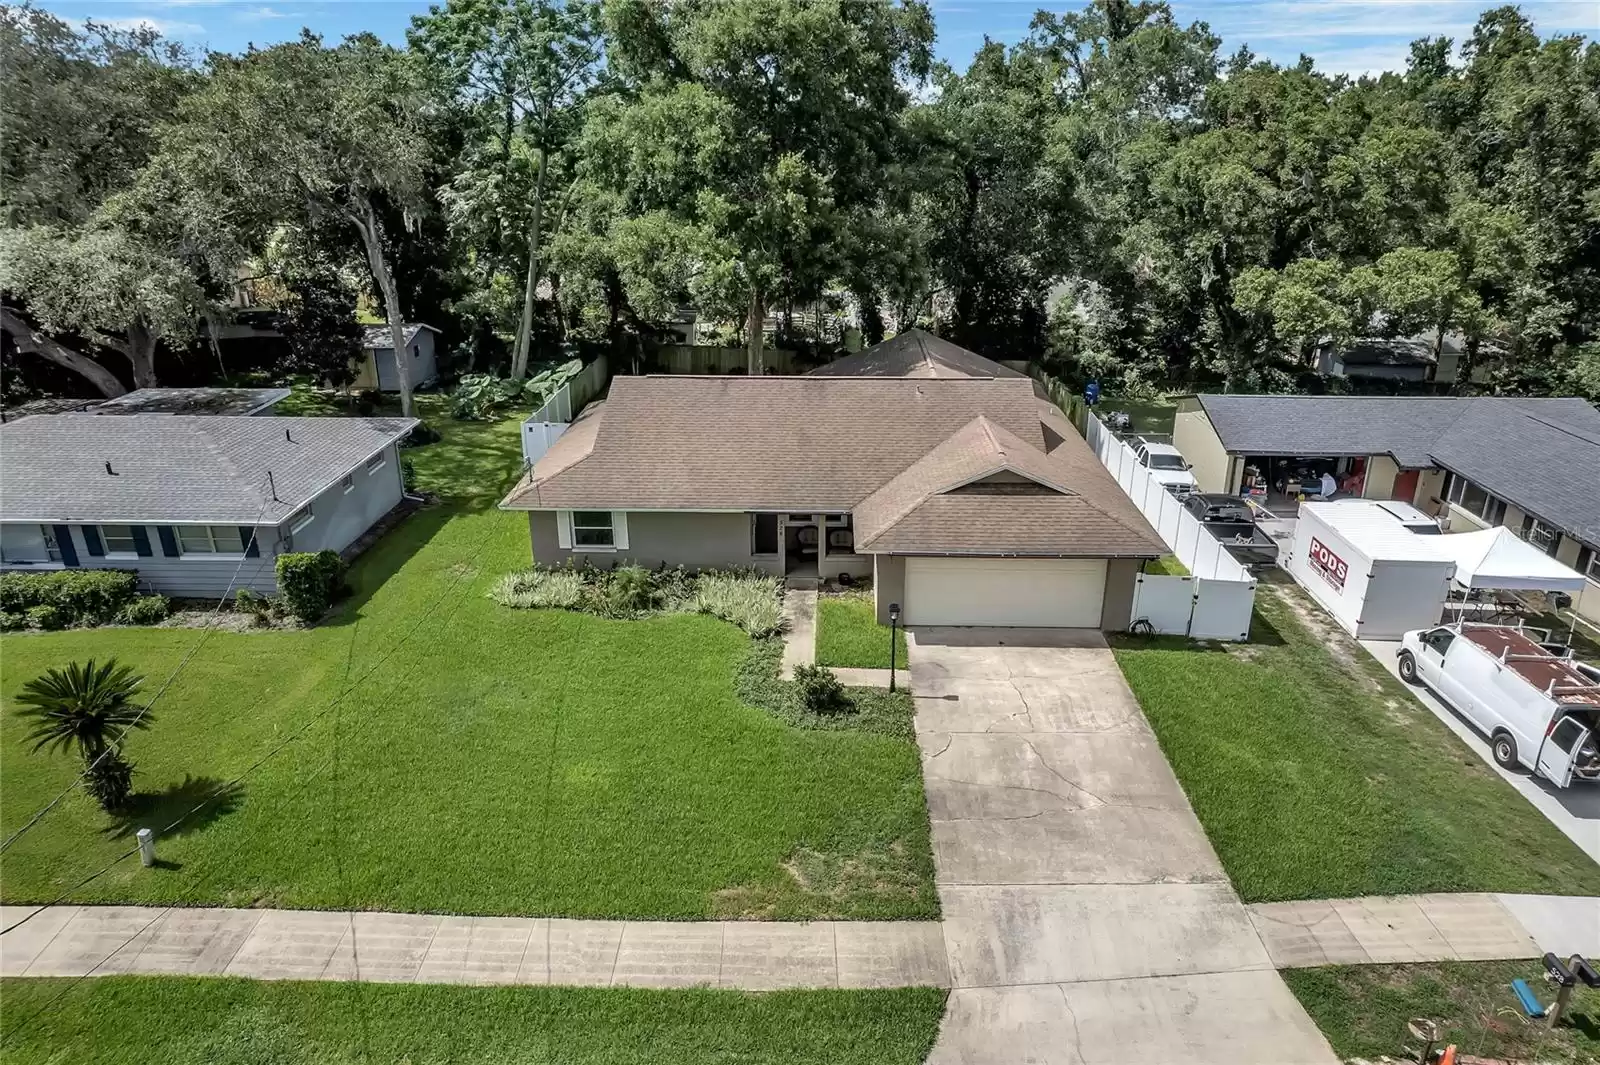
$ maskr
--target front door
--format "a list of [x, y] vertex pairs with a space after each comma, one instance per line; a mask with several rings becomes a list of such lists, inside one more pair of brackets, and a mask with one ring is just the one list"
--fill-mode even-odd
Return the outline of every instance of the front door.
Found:
[[1558, 787], [1567, 787], [1571, 780], [1574, 762], [1590, 733], [1575, 717], [1565, 716], [1557, 719], [1540, 748], [1537, 772]]

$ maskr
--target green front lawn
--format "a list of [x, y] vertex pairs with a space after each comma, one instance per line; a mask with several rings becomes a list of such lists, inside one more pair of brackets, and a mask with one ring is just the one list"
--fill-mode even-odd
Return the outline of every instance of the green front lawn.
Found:
[[[69, 896], [79, 902], [216, 904], [589, 917], [929, 918], [938, 914], [917, 750], [906, 736], [798, 728], [737, 698], [734, 681], [752, 642], [732, 625], [700, 615], [618, 622], [578, 613], [504, 609], [484, 594], [497, 576], [528, 564], [527, 519], [492, 508], [518, 457], [517, 423], [462, 424], [424, 407], [447, 440], [405, 453], [423, 486], [445, 494], [445, 504], [419, 512], [379, 542], [351, 571], [355, 594], [337, 615], [311, 630], [212, 634], [161, 699], [151, 728], [128, 742], [143, 807], [132, 819], [112, 820], [76, 791], [6, 853], [0, 885], [4, 902], [49, 901], [128, 848], [137, 826], [166, 824], [289, 737], [299, 737], [244, 779], [237, 792], [158, 845], [159, 868], [124, 861]], [[0, 827], [9, 834], [76, 777], [73, 757], [28, 754], [12, 697], [29, 678], [70, 660], [116, 655], [159, 685], [200, 636], [190, 629], [117, 628], [6, 636], [0, 742], [5, 771]]]
[[1398, 1059], [1403, 1047], [1417, 1044], [1407, 1033], [1407, 1021], [1418, 1017], [1438, 1023], [1443, 1044], [1456, 1044], [1459, 1053], [1500, 1060], [1548, 1063], [1592, 1063], [1600, 1059], [1600, 993], [1578, 984], [1563, 1027], [1548, 1031], [1543, 1020], [1527, 1019], [1509, 985], [1514, 978], [1524, 978], [1544, 1005], [1554, 1000], [1554, 988], [1543, 980], [1543, 967], [1537, 960], [1497, 962], [1453, 962], [1395, 965], [1340, 966], [1283, 971], [1284, 979], [1343, 1059], [1375, 1060], [1384, 1054]]
[[[819, 598], [817, 624], [816, 659], [819, 664], [836, 667], [888, 668], [890, 664], [890, 628], [877, 623], [872, 597], [856, 594], [826, 595]], [[905, 668], [907, 660], [904, 630], [897, 628], [894, 634], [895, 660], [898, 668]]]
[[70, 980], [14, 979], [0, 982], [5, 1004], [6, 1061], [21, 1065], [95, 1061], [101, 1065], [251, 1065], [297, 1062], [335, 1065], [405, 1061], [409, 1065], [589, 1065], [730, 1065], [737, 1062], [782, 1062], [788, 1065], [916, 1065], [924, 1060], [936, 1035], [946, 993], [933, 989], [743, 993], [735, 991], [603, 989], [281, 982], [169, 977], [108, 977], [84, 981], [31, 1021]]
[[1234, 884], [1247, 901], [1360, 896], [1436, 891], [1484, 891], [1571, 894], [1580, 885], [1600, 882], [1600, 868], [1452, 734], [1296, 588], [1263, 583], [1258, 590], [1251, 644], [1197, 645], [1174, 639], [1118, 641], [1116, 657]]

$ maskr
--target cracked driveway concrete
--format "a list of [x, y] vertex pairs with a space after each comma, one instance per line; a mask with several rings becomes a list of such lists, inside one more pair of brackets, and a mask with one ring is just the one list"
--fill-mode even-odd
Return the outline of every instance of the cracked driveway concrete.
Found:
[[950, 1005], [930, 1062], [936, 1065], [1067, 1065], [1174, 1060], [1196, 1063], [1335, 1063], [1321, 1035], [1277, 975], [1100, 633], [1086, 630], [954, 629], [911, 629], [911, 670], [952, 983]]

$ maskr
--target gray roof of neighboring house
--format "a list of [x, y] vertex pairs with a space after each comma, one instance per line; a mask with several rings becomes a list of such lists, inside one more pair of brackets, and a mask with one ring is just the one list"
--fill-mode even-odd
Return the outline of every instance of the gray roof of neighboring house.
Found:
[[809, 376], [862, 377], [966, 378], [1018, 378], [1026, 375], [918, 328], [913, 328], [854, 354], [843, 357], [809, 372]]
[[251, 415], [265, 410], [291, 395], [290, 388], [229, 388], [196, 387], [192, 388], [145, 388], [99, 403], [91, 412], [103, 415], [151, 414], [226, 415]]
[[[363, 327], [362, 342], [364, 348], [375, 350], [391, 350], [393, 346], [390, 327], [386, 324]], [[437, 333], [438, 329], [423, 323], [404, 323], [403, 328], [403, 344], [409, 346], [420, 331], [425, 329]]]
[[0, 428], [0, 521], [137, 523], [206, 522], [274, 525], [405, 434], [416, 424], [416, 419], [384, 418], [200, 416], [137, 414], [115, 417], [68, 414], [27, 418]]
[[[1056, 442], [1049, 455], [1033, 383], [1029, 378], [763, 377], [624, 376], [614, 379], [606, 402], [588, 407], [500, 504], [509, 509], [797, 510], [843, 512], [857, 509], [877, 552], [1065, 555], [1154, 557], [1164, 551], [1152, 530], [1076, 432]], [[1051, 486], [1052, 499], [1041, 500], [1007, 488], [951, 494], [965, 475], [990, 476], [1004, 472]]]
[[1240, 454], [1311, 456], [1390, 454], [1403, 468], [1443, 467], [1588, 543], [1600, 543], [1600, 473], [1600, 411], [1580, 398], [1448, 397], [1374, 397], [1203, 395], [1197, 397], [1227, 451]]

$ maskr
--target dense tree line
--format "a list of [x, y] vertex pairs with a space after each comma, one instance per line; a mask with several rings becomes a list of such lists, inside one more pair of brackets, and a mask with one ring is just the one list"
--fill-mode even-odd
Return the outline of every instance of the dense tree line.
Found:
[[450, 0], [415, 19], [405, 48], [364, 35], [331, 44], [313, 36], [239, 55], [193, 55], [151, 31], [72, 26], [31, 7], [0, 7], [0, 281], [9, 368], [51, 366], [80, 386], [109, 393], [170, 378], [234, 374], [213, 340], [244, 283], [275, 313], [287, 342], [264, 372], [347, 380], [359, 310], [396, 333], [406, 319], [443, 324], [456, 368], [523, 375], [585, 343], [627, 349], [685, 305], [743, 338], [751, 372], [761, 372], [769, 315], [792, 342], [792, 312], [857, 323], [868, 341], [919, 322], [993, 357], [1039, 359], [1061, 374], [1134, 383], [1292, 388], [1319, 348], [1374, 334], [1465, 338], [1464, 387], [1600, 395], [1600, 47], [1573, 35], [1541, 39], [1515, 7], [1486, 11], [1466, 41], [1418, 40], [1405, 71], [1360, 80], [1224, 51], [1205, 23], [1181, 26], [1165, 3], [1098, 0], [1076, 14], [1038, 14], [1019, 45], [984, 44], [964, 72], [933, 62], [933, 14], [921, 0]]

